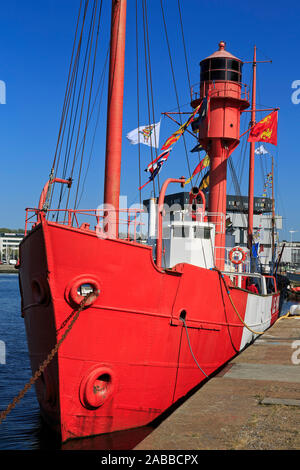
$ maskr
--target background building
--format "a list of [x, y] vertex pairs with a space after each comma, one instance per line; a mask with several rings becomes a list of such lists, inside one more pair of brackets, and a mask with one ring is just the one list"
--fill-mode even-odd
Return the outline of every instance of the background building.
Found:
[[296, 241], [292, 242], [283, 241], [279, 243], [280, 250], [283, 249], [282, 253], [281, 262], [281, 268], [283, 268], [283, 270], [293, 270], [300, 271], [300, 242]]
[[[272, 198], [254, 197], [253, 222], [253, 243], [258, 245], [258, 253], [261, 265], [270, 266], [272, 259], [272, 234], [273, 230], [272, 209]], [[227, 229], [228, 235], [233, 235], [233, 240], [231, 246], [240, 246], [247, 249], [247, 244], [248, 238], [247, 234], [248, 222], [248, 197], [244, 196], [237, 196], [227, 195]], [[275, 214], [274, 223], [274, 239], [276, 250], [276, 258], [280, 251], [280, 247], [278, 234], [278, 230], [282, 230], [282, 216]], [[230, 246], [228, 241], [227, 246]]]
[[19, 254], [19, 245], [25, 235], [21, 233], [12, 233], [14, 232], [8, 233], [2, 232], [0, 235], [0, 259], [2, 263], [13, 264], [18, 260]]

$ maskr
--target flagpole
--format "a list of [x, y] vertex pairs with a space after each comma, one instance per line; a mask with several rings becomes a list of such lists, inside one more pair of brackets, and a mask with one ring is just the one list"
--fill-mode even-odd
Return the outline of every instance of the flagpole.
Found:
[[[256, 112], [260, 112], [273, 111], [277, 111], [281, 109], [279, 108], [265, 108], [267, 109], [256, 110]], [[250, 127], [243, 133], [239, 136], [239, 139], [249, 132], [254, 128], [256, 124], [254, 124]], [[240, 111], [243, 112], [252, 112], [252, 110], [247, 110], [245, 111]]]
[[273, 270], [274, 272], [275, 258], [275, 209], [274, 190], [274, 160], [273, 155], [271, 155], [272, 161], [272, 256]]
[[[252, 253], [253, 231], [253, 219], [254, 197], [254, 172], [255, 142], [250, 142], [249, 174], [248, 200], [248, 238], [247, 236], [248, 243], [248, 247], [250, 251], [250, 259], [252, 259]], [[256, 113], [256, 46], [254, 46], [253, 67], [252, 95], [251, 118], [251, 126], [255, 125]]]

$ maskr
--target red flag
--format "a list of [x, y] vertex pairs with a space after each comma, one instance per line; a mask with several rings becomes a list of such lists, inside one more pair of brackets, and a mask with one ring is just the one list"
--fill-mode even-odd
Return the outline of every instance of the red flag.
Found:
[[267, 116], [256, 124], [251, 130], [248, 138], [248, 142], [263, 142], [270, 143], [277, 146], [277, 129], [278, 115], [278, 111], [274, 111]]
[[208, 166], [209, 166], [210, 162], [209, 156], [207, 154], [200, 162], [194, 170], [191, 177], [185, 181], [184, 185], [188, 184], [196, 174], [198, 174], [204, 168]]

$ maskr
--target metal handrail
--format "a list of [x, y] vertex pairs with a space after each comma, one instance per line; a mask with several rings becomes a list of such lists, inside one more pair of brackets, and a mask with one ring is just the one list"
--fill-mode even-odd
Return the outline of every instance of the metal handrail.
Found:
[[[79, 215], [96, 217], [96, 224], [95, 231], [99, 228], [102, 219], [103, 225], [106, 218], [109, 217], [109, 213], [115, 213], [116, 211], [112, 209], [50, 209], [46, 211], [39, 208], [26, 208], [25, 227], [25, 237], [27, 234], [29, 225], [33, 227], [39, 223], [41, 219], [46, 217], [46, 213], [55, 213], [53, 214], [65, 213], [66, 215], [63, 221], [55, 222], [56, 223], [63, 226], [76, 228], [89, 229], [89, 224], [85, 222], [80, 225], [78, 218]], [[126, 239], [136, 241], [137, 237], [137, 230], [138, 226], [146, 225], [136, 218], [145, 211], [142, 209], [119, 209], [118, 214], [124, 214], [125, 218], [119, 218], [119, 222], [122, 224], [126, 224], [127, 228], [127, 235]], [[132, 223], [134, 226], [134, 231], [133, 236], [130, 236], [130, 227]]]
[[[212, 86], [213, 83], [222, 83], [240, 85], [241, 89], [240, 99], [249, 101], [250, 93], [249, 87], [246, 83], [220, 80], [221, 81], [215, 80], [216, 81], [203, 82], [199, 82], [191, 86], [190, 92], [191, 98], [191, 102], [201, 98], [200, 93], [200, 87], [202, 83], [204, 86], [203, 94], [206, 95], [206, 89], [210, 89], [210, 96], [215, 97], [222, 92], [237, 91], [236, 89], [231, 89], [225, 86], [223, 89], [214, 89]], [[198, 86], [199, 90], [194, 91], [194, 87]], [[206, 84], [208, 85], [207, 88]]]

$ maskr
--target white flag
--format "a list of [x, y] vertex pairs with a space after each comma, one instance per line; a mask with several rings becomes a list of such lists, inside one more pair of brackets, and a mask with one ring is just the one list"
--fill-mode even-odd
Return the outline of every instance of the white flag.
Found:
[[265, 149], [263, 145], [261, 145], [255, 150], [255, 154], [261, 155], [268, 154], [267, 150]]
[[135, 145], [136, 144], [141, 143], [151, 147], [159, 148], [160, 121], [159, 122], [151, 125], [141, 126], [135, 129], [128, 133], [126, 137], [127, 137], [131, 144]]

